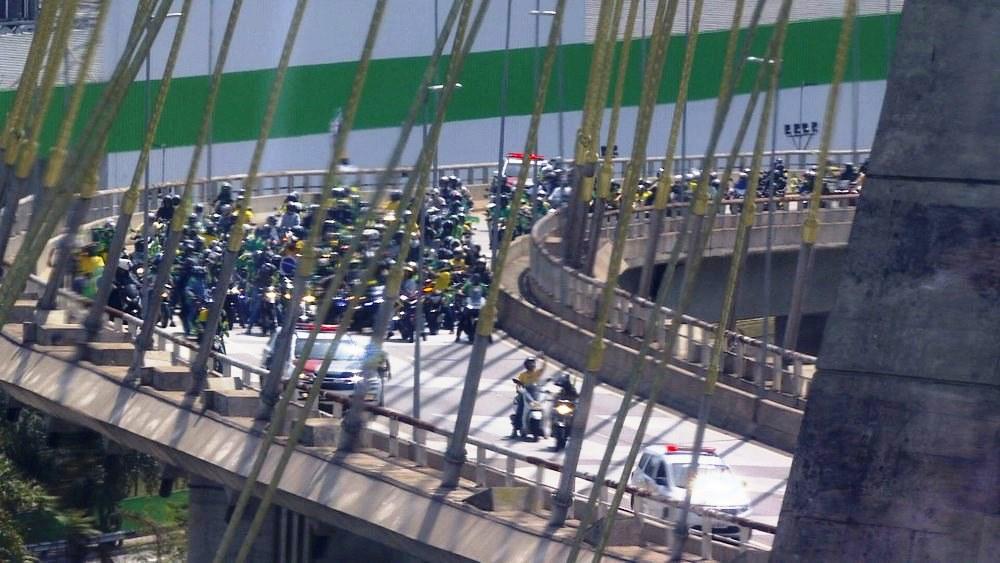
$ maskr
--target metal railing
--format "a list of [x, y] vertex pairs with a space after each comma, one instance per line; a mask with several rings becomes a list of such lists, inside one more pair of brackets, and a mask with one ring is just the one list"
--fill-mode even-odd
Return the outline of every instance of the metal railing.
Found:
[[[440, 167], [441, 175], [455, 175], [468, 184], [489, 184], [498, 167], [496, 162], [481, 163], [449, 165]], [[702, 155], [694, 155], [684, 158], [675, 158], [673, 167], [674, 173], [681, 173], [695, 169], [720, 169], [725, 166], [728, 156], [715, 155], [710, 166], [706, 166], [706, 158]], [[793, 169], [805, 169], [816, 163], [817, 150], [786, 150], [775, 153], [777, 157], [784, 159], [786, 166]], [[829, 160], [837, 164], [849, 162], [860, 163], [869, 157], [869, 149], [855, 151], [849, 150], [837, 150], [829, 152]], [[661, 156], [647, 157], [643, 175], [647, 177], [655, 176], [666, 160]], [[625, 168], [629, 161], [629, 157], [612, 158], [612, 176], [622, 178], [625, 174]], [[753, 152], [747, 152], [738, 154], [735, 164], [736, 169], [749, 168]], [[573, 159], [565, 159], [566, 164], [572, 163]]]
[[[293, 170], [260, 174], [254, 194], [261, 196], [276, 195], [298, 191], [312, 194], [321, 190], [326, 170]], [[445, 165], [440, 168], [442, 175], [455, 175], [468, 185], [485, 185], [490, 183], [496, 171], [496, 162]], [[126, 188], [112, 188], [99, 191], [92, 201], [85, 221], [90, 222], [116, 216]], [[209, 201], [215, 197], [222, 182], [230, 182], [236, 190], [242, 188], [247, 174], [232, 175], [197, 179], [193, 185], [195, 201]], [[364, 191], [373, 189], [384, 169], [380, 168], [349, 168], [338, 172], [339, 183], [357, 187]], [[777, 152], [777, 157], [783, 158], [787, 167], [794, 169], [804, 169], [815, 162], [817, 150], [787, 150]], [[147, 195], [150, 209], [156, 209], [162, 196], [178, 192], [185, 184], [179, 181], [151, 185]], [[869, 150], [839, 150], [830, 152], [829, 158], [833, 163], [858, 162], [868, 158]], [[704, 156], [696, 155], [675, 160], [674, 172], [706, 168]], [[645, 176], [652, 178], [663, 165], [664, 158], [655, 156], [646, 159]], [[612, 159], [613, 176], [622, 176], [629, 159], [625, 157]], [[393, 176], [392, 185], [401, 185], [412, 169], [401, 166]], [[748, 167], [753, 153], [740, 153], [735, 164], [738, 169]], [[22, 231], [27, 223], [27, 214], [19, 211], [14, 233]], [[717, 169], [725, 164], [725, 157], [716, 156], [710, 168]], [[26, 196], [18, 210], [29, 210], [33, 196]]]
[[[816, 357], [769, 344], [765, 350], [761, 341], [733, 331], [726, 331], [723, 372], [733, 380], [761, 387], [767, 392], [802, 400], [807, 398]], [[562, 213], [548, 214], [536, 224], [531, 233], [529, 277], [545, 302], [568, 308], [586, 318], [595, 319], [604, 282], [569, 267], [547, 247], [546, 240], [559, 231]], [[615, 332], [630, 338], [626, 341], [634, 347], [645, 337], [645, 326], [655, 306], [652, 301], [616, 287], [607, 326]], [[705, 370], [715, 344], [715, 325], [685, 314], [678, 331], [675, 359]], [[845, 243], [849, 234], [858, 194], [824, 196], [819, 244]], [[797, 248], [800, 242], [802, 223], [806, 216], [803, 197], [782, 198], [785, 210], [774, 212], [773, 248]], [[642, 208], [634, 212], [628, 231], [625, 261], [642, 261], [648, 243], [651, 208]], [[731, 252], [740, 217], [727, 209], [719, 214], [706, 248], [707, 256]], [[664, 222], [658, 246], [658, 257], [665, 258], [672, 248], [683, 223], [677, 204], [668, 209], [672, 216]], [[663, 349], [674, 312], [664, 306], [653, 336], [659, 348]], [[765, 240], [766, 212], [760, 212], [751, 233], [750, 250], [762, 250]], [[605, 213], [600, 232], [605, 241], [614, 234], [618, 221], [618, 211]]]

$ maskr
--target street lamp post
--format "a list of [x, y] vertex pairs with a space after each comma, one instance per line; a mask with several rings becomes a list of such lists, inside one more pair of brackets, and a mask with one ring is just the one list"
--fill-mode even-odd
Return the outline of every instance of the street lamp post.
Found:
[[778, 65], [777, 87], [775, 94], [775, 110], [773, 116], [771, 138], [772, 143], [770, 171], [766, 186], [768, 197], [766, 243], [763, 286], [764, 316], [762, 335], [762, 361], [756, 377], [759, 391], [763, 389], [765, 379], [764, 374], [769, 368], [767, 363], [769, 351], [770, 331], [769, 324], [772, 305], [771, 301], [773, 239], [774, 209], [775, 204], [773, 187], [775, 167], [777, 156], [776, 142], [778, 122], [780, 111], [781, 74], [782, 68], [779, 60], [750, 56], [746, 60], [750, 62], [773, 65]]
[[[425, 249], [426, 211], [421, 204], [419, 220], [419, 230], [418, 279], [418, 293], [415, 306], [414, 339], [413, 388], [413, 417], [419, 419], [421, 415], [420, 405], [421, 401], [420, 385], [421, 375], [421, 343], [424, 327], [424, 307], [423, 280]], [[422, 143], [426, 143], [427, 132], [426, 127], [426, 120], [429, 96], [424, 99], [424, 119], [422, 125]], [[424, 441], [423, 432], [415, 427], [414, 432], [414, 441], [423, 445]], [[439, 174], [437, 155], [437, 147], [435, 147], [434, 164], [434, 182], [437, 182]], [[431, 93], [437, 93], [444, 89], [444, 84], [435, 84], [426, 89]], [[455, 82], [455, 89], [461, 89], [463, 85]], [[404, 259], [401, 255], [398, 259]]]
[[509, 85], [509, 57], [512, 9], [512, 0], [508, 0], [507, 3], [503, 66], [501, 81], [499, 105], [500, 117], [497, 170], [498, 174], [502, 167], [505, 149], [505, 132], [507, 109], [507, 97]]
[[[144, 274], [142, 299], [146, 299], [148, 291], [148, 285], [152, 278], [149, 274], [151, 263], [151, 258], [148, 246], [151, 228], [149, 196], [151, 163], [147, 154], [144, 170], [144, 186], [142, 200], [142, 210], [143, 216], [142, 239], [145, 245], [143, 270]], [[145, 72], [145, 124], [147, 131], [151, 121], [151, 67], [152, 49], [144, 60]], [[166, 18], [176, 18], [181, 16], [182, 12], [172, 12], [165, 15]], [[161, 162], [161, 177], [163, 170], [163, 166]], [[165, 145], [161, 147], [165, 150]]]
[[[557, 91], [558, 147], [560, 157], [565, 157], [564, 132], [564, 89], [563, 66], [562, 39], [562, 30], [560, 29], [558, 40], [558, 47], [557, 56], [558, 58], [556, 72], [557, 76]], [[528, 12], [535, 17], [535, 86], [537, 90], [538, 76], [538, 70], [537, 66], [539, 45], [539, 18], [543, 16], [553, 17], [558, 13], [553, 10], [544, 10], [536, 9]], [[536, 7], [540, 4], [536, 1]]]
[[[688, 111], [689, 104], [685, 103], [683, 109], [681, 139], [682, 169], [682, 173], [687, 173], [692, 167], [687, 164], [687, 133]], [[685, 0], [685, 50], [687, 50], [690, 40], [690, 0]], [[712, 163], [704, 163], [703, 161], [701, 168], [708, 169], [712, 168]]]

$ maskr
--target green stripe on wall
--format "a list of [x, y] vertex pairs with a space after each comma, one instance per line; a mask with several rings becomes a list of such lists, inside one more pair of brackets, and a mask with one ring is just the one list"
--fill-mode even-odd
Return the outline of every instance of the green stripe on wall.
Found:
[[[335, 110], [345, 102], [356, 65], [352, 62], [292, 67], [288, 72], [283, 96], [271, 136], [277, 138], [326, 133]], [[394, 127], [403, 121], [428, 57], [373, 60], [356, 123], [358, 129]], [[225, 74], [215, 117], [214, 142], [255, 140], [274, 71], [264, 70]], [[830, 83], [840, 19], [795, 22], [789, 26], [782, 80], [783, 87]], [[456, 92], [448, 114], [448, 121], [490, 118], [499, 116], [499, 91], [503, 60], [503, 51], [471, 53], [462, 76], [463, 89]], [[190, 146], [196, 138], [208, 84], [207, 76], [174, 79], [155, 145]], [[860, 17], [857, 26], [860, 63], [857, 74], [849, 64], [847, 81], [885, 80], [899, 14]], [[690, 91], [691, 99], [711, 99], [717, 95], [725, 49], [727, 31], [701, 34]], [[140, 81], [131, 87], [115, 126], [107, 149], [112, 152], [138, 150], [144, 128], [146, 84]], [[534, 48], [510, 51], [509, 114], [529, 115], [533, 101]], [[590, 44], [563, 45], [564, 107], [568, 112], [581, 109], [592, 49]], [[675, 100], [684, 47], [683, 35], [672, 38], [658, 101], [667, 104]], [[625, 106], [638, 104], [641, 65], [636, 48], [627, 75]], [[56, 93], [43, 136], [44, 145], [52, 142], [62, 111], [63, 90]], [[774, 26], [766, 26], [756, 36], [752, 52], [762, 55]], [[83, 115], [96, 104], [102, 85], [89, 85]], [[0, 112], [5, 116], [14, 92], [0, 92]], [[559, 110], [555, 84], [548, 95], [547, 112]], [[749, 71], [743, 78], [738, 91], [748, 93], [753, 80]], [[151, 82], [154, 94], [159, 82]]]

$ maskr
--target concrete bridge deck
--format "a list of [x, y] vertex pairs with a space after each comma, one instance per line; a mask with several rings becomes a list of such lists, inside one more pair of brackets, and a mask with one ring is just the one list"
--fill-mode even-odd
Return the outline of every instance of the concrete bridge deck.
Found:
[[[308, 516], [431, 561], [552, 561], [566, 558], [574, 529], [568, 528], [552, 534], [545, 530], [545, 515], [528, 512], [487, 513], [462, 502], [478, 491], [475, 482], [466, 480], [454, 491], [438, 490], [438, 471], [376, 449], [344, 455], [332, 448], [299, 446], [279, 484], [278, 504]], [[264, 435], [250, 418], [225, 416], [207, 409], [203, 401], [185, 401], [183, 392], [161, 391], [145, 386], [135, 389], [121, 383], [127, 368], [70, 362], [75, 349], [64, 346], [23, 346], [20, 325], [6, 325], [0, 338], [0, 359], [8, 369], [0, 370], [0, 387], [21, 403], [97, 432], [126, 447], [153, 456], [184, 471], [237, 490], [242, 487]], [[610, 550], [608, 560], [630, 560], [658, 554], [656, 550], [637, 547]], [[272, 475], [282, 444], [273, 444], [258, 486], [260, 493]]]
[[[370, 495], [329, 495], [315, 489], [329, 482], [332, 490], [351, 492], [364, 488], [337, 488], [340, 482], [359, 487], [375, 474], [388, 500], [380, 506], [391, 506], [408, 494], [422, 497], [412, 505], [427, 508], [443, 502], [450, 508], [434, 509], [451, 516], [451, 523], [465, 518], [472, 522], [481, 517], [493, 522], [481, 530], [513, 525], [515, 529], [491, 532], [508, 551], [455, 551], [455, 557], [477, 556], [487, 553], [511, 554], [515, 561], [524, 553], [542, 553], [552, 557], [565, 547], [566, 531], [552, 535], [544, 532], [544, 505], [560, 468], [557, 462], [472, 441], [477, 454], [461, 490], [441, 496], [436, 490], [435, 462], [440, 466], [440, 455], [399, 438], [399, 426], [405, 417], [393, 416], [372, 422], [371, 443], [382, 448], [337, 459], [328, 444], [319, 448], [302, 446], [293, 459], [302, 467], [285, 475], [310, 476], [306, 484], [281, 485], [278, 503], [300, 514], [367, 530], [371, 539], [409, 551], [419, 543], [424, 551], [412, 551], [439, 557], [439, 550], [453, 550], [444, 538], [434, 536], [437, 525], [379, 529], [379, 523], [400, 523], [385, 514], [367, 512], [374, 509], [349, 504], [371, 499]], [[120, 387], [123, 368], [66, 364], [68, 348], [17, 347], [20, 327], [9, 324], [4, 345], [19, 367], [4, 376], [0, 384], [23, 402], [99, 432], [130, 447], [153, 454], [165, 462], [235, 490], [245, 475], [245, 452], [253, 451], [261, 436], [246, 418], [203, 409], [212, 400], [185, 405], [180, 392], [142, 387], [137, 390]], [[534, 510], [505, 514], [481, 513], [461, 502], [474, 491], [489, 484], [519, 484], [534, 487], [542, 504]], [[611, 551], [612, 558], [655, 559], [663, 556], [666, 524], [650, 517], [643, 522], [641, 545], [620, 546]], [[152, 354], [147, 364], [182, 366], [186, 347], [158, 331], [158, 347], [171, 350]], [[249, 384], [259, 375], [251, 365], [222, 356], [225, 374]], [[255, 209], [265, 211], [273, 207], [287, 186], [281, 185], [276, 194], [255, 199]], [[716, 544], [715, 557], [726, 560], [749, 546], [738, 549]], [[134, 319], [122, 325], [109, 325], [109, 330], [125, 334], [134, 332]], [[711, 554], [711, 542], [695, 542], [689, 550]], [[774, 529], [756, 522], [744, 522], [747, 527], [770, 533]], [[444, 439], [445, 433], [433, 428], [430, 442]], [[61, 304], [73, 307], [74, 298], [64, 293]], [[406, 511], [408, 521], [419, 520], [418, 511]], [[33, 364], [30, 376], [16, 375]], [[752, 549], [742, 557], [764, 555]], [[113, 200], [101, 212], [116, 209]], [[528, 547], [521, 548], [506, 545], [516, 541]], [[480, 452], [486, 452], [491, 459], [484, 463]], [[85, 393], [70, 392], [66, 389], [87, 389]], [[335, 475], [346, 471], [344, 478], [318, 475]], [[398, 482], [377, 475], [399, 477]], [[455, 526], [439, 528], [454, 533]], [[317, 459], [326, 464], [318, 471]], [[577, 491], [586, 494], [586, 484]], [[226, 439], [210, 438], [217, 433]], [[523, 250], [520, 259], [528, 258]]]

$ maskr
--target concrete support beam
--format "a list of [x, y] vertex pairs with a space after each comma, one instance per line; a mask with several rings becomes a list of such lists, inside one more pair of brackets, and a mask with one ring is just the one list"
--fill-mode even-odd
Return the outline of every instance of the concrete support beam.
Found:
[[[190, 495], [187, 537], [188, 543], [188, 562], [197, 563], [212, 561], [227, 525], [226, 519], [229, 506], [229, 502], [225, 489], [220, 485], [192, 474], [189, 484]], [[277, 508], [272, 507], [250, 554], [248, 561], [255, 563], [272, 563], [279, 560]], [[252, 503], [253, 510], [248, 510], [245, 518], [236, 534], [236, 538], [244, 538], [256, 509]], [[241, 546], [240, 540], [230, 545], [230, 552], [224, 560], [234, 560]]]
[[908, 0], [903, 12], [897, 49], [865, 187], [850, 239], [846, 269], [831, 316], [805, 415], [771, 561], [989, 561], [1000, 551], [1000, 454], [997, 447], [1000, 425], [1000, 177], [995, 160], [1000, 151], [1000, 99], [995, 95], [1000, 68], [1000, 0]]

